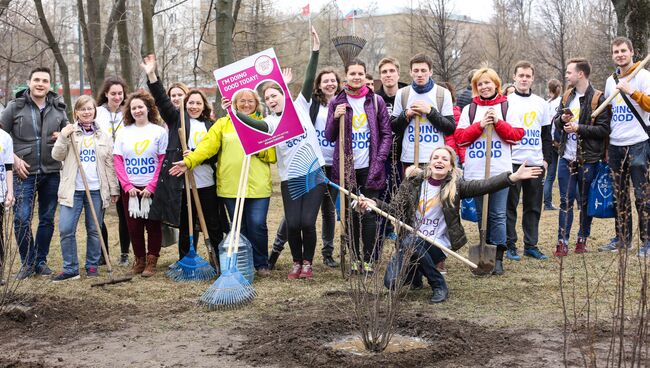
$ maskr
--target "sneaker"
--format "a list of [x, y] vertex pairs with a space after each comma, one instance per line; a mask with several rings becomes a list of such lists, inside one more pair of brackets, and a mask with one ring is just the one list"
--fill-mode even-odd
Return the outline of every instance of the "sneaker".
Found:
[[34, 267], [32, 266], [23, 266], [19, 271], [16, 276], [16, 280], [20, 281], [32, 276], [35, 274]]
[[587, 239], [582, 237], [578, 237], [576, 244], [575, 253], [578, 254], [587, 253], [586, 244]]
[[632, 248], [631, 247], [631, 244], [623, 244], [618, 236], [617, 236], [613, 238], [612, 238], [608, 244], [598, 248], [599, 253], [600, 252], [615, 252], [624, 247], [628, 249]]
[[397, 234], [395, 232], [391, 232], [386, 235], [386, 238], [390, 240], [395, 241], [397, 240]]
[[639, 249], [637, 255], [639, 257], [646, 257], [650, 256], [650, 242], [645, 242]]
[[36, 275], [43, 276], [47, 276], [52, 275], [53, 272], [52, 271], [44, 261], [42, 261], [36, 266], [35, 271]]
[[99, 275], [99, 273], [97, 267], [91, 266], [86, 269], [86, 277], [98, 277]]
[[545, 211], [555, 211], [559, 209], [559, 208], [554, 206], [554, 205], [550, 204], [552, 205], [545, 205], [544, 208]]
[[302, 266], [301, 262], [293, 262], [293, 266], [291, 271], [288, 274], [287, 278], [290, 280], [294, 280], [299, 278], [302, 270]]
[[332, 256], [323, 256], [323, 263], [327, 266], [331, 268], [335, 268], [339, 266], [339, 264], [334, 260]]
[[517, 250], [516, 248], [508, 248], [506, 252], [506, 258], [513, 261], [519, 261], [521, 260], [521, 256], [518, 255]]
[[118, 266], [124, 267], [128, 267], [129, 265], [129, 254], [127, 253], [122, 253], [120, 256], [118, 263]]
[[374, 266], [372, 263], [368, 262], [363, 262], [363, 271], [370, 274], [374, 272]]
[[448, 289], [439, 288], [435, 288], [434, 290], [433, 288], [433, 294], [429, 301], [430, 304], [435, 304], [444, 302], [448, 297]]
[[303, 262], [301, 270], [299, 276], [300, 279], [311, 279], [313, 276], [312, 263], [309, 261], [303, 261]]
[[548, 256], [544, 255], [539, 249], [535, 247], [535, 248], [524, 249], [524, 255], [539, 260], [544, 260], [548, 259]]
[[68, 274], [64, 272], [61, 272], [55, 276], [50, 280], [54, 283], [56, 283], [71, 280], [76, 280], [80, 278], [80, 276], [78, 273], [72, 274]]
[[271, 276], [271, 271], [267, 268], [259, 268], [257, 271], [258, 278], [259, 277], [265, 278]]
[[556, 251], [555, 249], [554, 256], [557, 257], [564, 257], [568, 255], [568, 246], [563, 241], [559, 240], [556, 246]]
[[357, 261], [353, 261], [351, 262], [350, 271], [353, 273], [358, 273], [360, 268], [361, 268], [361, 263]]
[[442, 260], [442, 261], [436, 264], [435, 266], [438, 272], [439, 272], [444, 275], [448, 274], [447, 273], [447, 269], [445, 264], [445, 260]]

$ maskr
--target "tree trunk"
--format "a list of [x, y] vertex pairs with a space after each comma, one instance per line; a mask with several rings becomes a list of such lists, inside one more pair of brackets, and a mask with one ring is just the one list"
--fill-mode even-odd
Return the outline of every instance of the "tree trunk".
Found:
[[0, 0], [0, 16], [2, 16], [4, 12], [9, 5], [11, 1], [12, 0]]
[[130, 50], [130, 46], [128, 34], [127, 24], [126, 1], [118, 1], [117, 16], [118, 21], [117, 25], [118, 43], [118, 47], [120, 56], [121, 74], [127, 86], [129, 91], [134, 91], [135, 84], [133, 78], [133, 74]]
[[150, 54], [155, 54], [155, 46], [154, 37], [153, 22], [154, 8], [157, 0], [141, 0], [142, 23], [143, 25], [142, 33], [142, 37], [141, 56], [143, 57]]
[[72, 106], [70, 92], [69, 71], [57, 41], [54, 36], [46, 19], [43, 8], [42, 0], [34, 0], [35, 5], [42, 28], [48, 42], [49, 47], [51, 48], [60, 71], [64, 94], [64, 99], [66, 106], [66, 111], [69, 119], [72, 121]]
[[234, 60], [232, 37], [235, 24], [233, 16], [233, 0], [217, 0], [215, 9], [216, 11], [216, 29], [217, 61], [218, 67], [222, 67], [226, 65], [231, 64]]
[[637, 58], [641, 59], [645, 57], [648, 52], [648, 39], [650, 36], [650, 25], [648, 21], [650, 18], [650, 0], [611, 0], [616, 12], [618, 27], [618, 35], [626, 36], [632, 41]]

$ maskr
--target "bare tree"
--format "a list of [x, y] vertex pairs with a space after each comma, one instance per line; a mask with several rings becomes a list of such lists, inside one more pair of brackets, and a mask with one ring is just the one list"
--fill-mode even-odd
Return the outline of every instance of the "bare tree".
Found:
[[145, 56], [151, 54], [155, 54], [155, 46], [154, 35], [153, 22], [154, 10], [157, 0], [140, 0], [142, 16], [142, 37], [141, 56]]
[[217, 59], [218, 66], [221, 67], [229, 64], [234, 61], [233, 44], [233, 32], [235, 25], [235, 15], [233, 14], [235, 9], [239, 12], [239, 6], [234, 8], [235, 2], [241, 5], [241, 1], [231, 0], [216, 0], [216, 37]]
[[41, 25], [49, 46], [52, 50], [61, 75], [62, 84], [63, 84], [64, 99], [66, 106], [66, 110], [69, 118], [72, 118], [72, 107], [70, 91], [69, 73], [67, 64], [62, 53], [58, 42], [54, 36], [46, 19], [42, 4], [42, 0], [33, 0], [38, 14], [39, 21]]
[[84, 9], [83, 0], [77, 0], [77, 4], [78, 14], [84, 41], [84, 59], [86, 66], [86, 70], [91, 88], [95, 94], [99, 93], [100, 88], [105, 76], [105, 72], [108, 60], [111, 54], [113, 41], [116, 26], [120, 18], [120, 9], [125, 13], [125, 0], [116, 0], [112, 7], [104, 36], [101, 33], [102, 28], [101, 15], [102, 11], [100, 2], [94, 1], [86, 1], [87, 18]]
[[126, 5], [126, 0], [116, 2], [118, 20], [117, 24], [118, 46], [120, 58], [121, 74], [127, 85], [130, 91], [133, 91], [135, 84], [133, 78], [133, 72], [131, 59], [130, 44], [128, 33]]
[[512, 21], [512, 13], [508, 0], [494, 0], [493, 6], [494, 10], [494, 14], [490, 22], [491, 23], [486, 35], [488, 39], [484, 47], [486, 58], [498, 74], [505, 79], [509, 75], [511, 68], [519, 54], [515, 37], [516, 29], [513, 25], [516, 24]]
[[4, 12], [8, 7], [11, 1], [12, 0], [0, 0], [0, 16], [2, 16]]
[[646, 55], [648, 48], [648, 40], [650, 37], [650, 24], [648, 20], [650, 17], [650, 0], [611, 0], [616, 12], [618, 23], [618, 34], [626, 36], [632, 40], [637, 55]]
[[420, 3], [419, 13], [416, 17], [415, 24], [425, 47], [433, 52], [434, 63], [432, 68], [433, 74], [437, 79], [447, 81], [456, 81], [466, 74], [472, 60], [463, 54], [468, 53], [471, 36], [471, 32], [462, 32], [460, 25], [461, 21], [452, 19], [452, 11], [447, 0], [434, 0]]

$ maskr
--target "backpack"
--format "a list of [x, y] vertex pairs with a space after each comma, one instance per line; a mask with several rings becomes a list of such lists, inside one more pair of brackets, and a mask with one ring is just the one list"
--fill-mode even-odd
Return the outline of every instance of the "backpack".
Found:
[[[315, 124], [320, 107], [320, 103], [318, 102], [312, 97], [311, 99], [311, 103], [309, 113], [310, 118], [313, 124], [315, 125]], [[374, 105], [377, 116], [379, 115], [378, 109], [377, 94], [373, 94], [374, 96]]]
[[[441, 112], [442, 107], [444, 100], [444, 92], [445, 88], [436, 84], [435, 86], [436, 90], [436, 98], [437, 112]], [[405, 87], [401, 88], [402, 91], [401, 100], [402, 109], [406, 111], [406, 107], [411, 90], [410, 85]]]
[[[603, 93], [602, 91], [595, 89], [594, 88], [594, 93], [591, 100], [591, 110], [592, 112], [596, 110], [599, 106], [598, 102]], [[564, 93], [560, 107], [564, 108], [568, 107], [566, 105], [568, 101], [569, 96], [570, 96], [574, 89], [575, 88], [570, 88]], [[595, 117], [592, 117], [590, 121], [590, 125], [591, 124], [595, 121]]]
[[[473, 101], [472, 101], [469, 106], [469, 112], [468, 110], [470, 124], [473, 124], [477, 109], [477, 104]], [[507, 100], [500, 104], [501, 106], [502, 117], [505, 121], [506, 118], [509, 105]]]

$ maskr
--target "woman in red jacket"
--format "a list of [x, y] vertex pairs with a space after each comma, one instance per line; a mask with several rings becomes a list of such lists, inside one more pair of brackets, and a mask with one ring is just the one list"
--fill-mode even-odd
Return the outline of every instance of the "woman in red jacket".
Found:
[[[458, 146], [466, 146], [464, 169], [464, 179], [469, 180], [484, 180], [485, 172], [486, 143], [487, 133], [484, 129], [488, 126], [493, 127], [490, 169], [490, 177], [512, 170], [511, 146], [520, 140], [524, 135], [524, 131], [519, 120], [513, 120], [514, 114], [508, 115], [507, 97], [501, 94], [501, 80], [495, 71], [489, 68], [483, 68], [476, 71], [471, 81], [473, 96], [472, 102], [463, 109], [458, 126], [455, 132], [455, 139]], [[508, 188], [490, 194], [488, 202], [488, 214], [486, 234], [488, 244], [497, 245], [497, 253], [494, 274], [499, 275], [503, 274], [503, 254], [506, 248], [506, 208]], [[482, 197], [476, 197], [477, 211], [480, 217], [482, 205]]]

